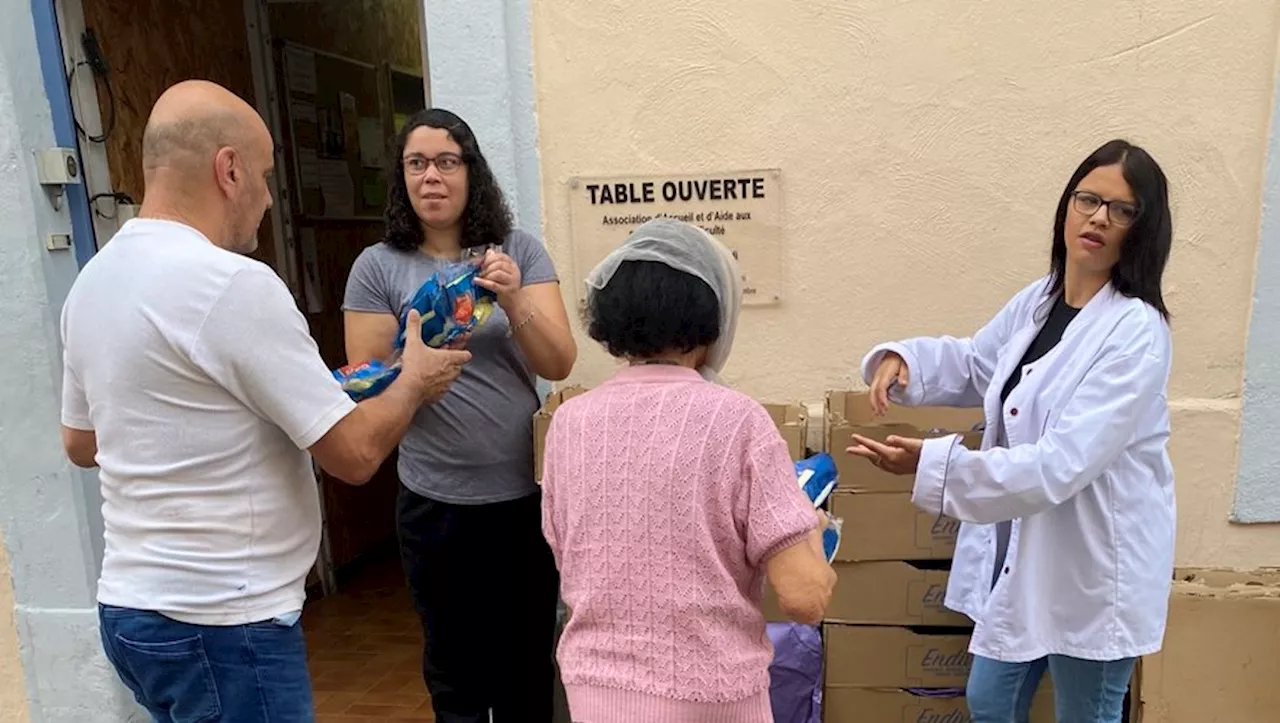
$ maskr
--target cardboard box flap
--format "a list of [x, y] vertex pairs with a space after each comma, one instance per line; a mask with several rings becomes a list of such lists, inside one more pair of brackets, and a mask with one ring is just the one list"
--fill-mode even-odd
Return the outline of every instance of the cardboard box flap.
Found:
[[806, 442], [808, 426], [807, 414], [805, 408], [798, 404], [784, 404], [766, 403], [762, 405], [766, 410], [786, 442], [793, 461], [797, 461], [804, 458], [806, 454]]
[[906, 424], [921, 430], [943, 430], [959, 432], [971, 431], [984, 420], [982, 409], [966, 409], [943, 407], [906, 407], [893, 404], [883, 417], [875, 417], [872, 412], [868, 392], [829, 391], [827, 395], [827, 414], [831, 425], [863, 426], [885, 424]]
[[[847, 425], [839, 428], [882, 442], [888, 436], [924, 438], [931, 438], [959, 432], [937, 428], [927, 429], [922, 429], [914, 425], [900, 422], [857, 425]], [[972, 432], [960, 433], [966, 436], [980, 433]]]
[[586, 392], [586, 387], [575, 385], [554, 391], [549, 395], [541, 408], [533, 416], [533, 428], [535, 440], [534, 449], [534, 474], [536, 482], [541, 480], [544, 461], [544, 443], [554, 412], [565, 402]]
[[787, 404], [765, 403], [763, 406], [778, 427], [804, 424], [806, 420], [806, 411], [804, 407], [798, 404]]
[[544, 404], [535, 414], [536, 417], [544, 417], [549, 419], [554, 413], [563, 403], [588, 391], [585, 387], [578, 385], [574, 385], [553, 392], [549, 394]]
[[873, 417], [867, 393], [832, 391], [827, 393], [826, 447], [835, 460], [839, 474], [839, 490], [849, 492], [911, 492], [914, 477], [907, 475], [896, 475], [876, 467], [867, 460], [847, 454], [845, 450], [851, 443], [851, 435], [856, 433], [881, 442], [890, 435], [915, 438], [930, 438], [952, 433], [962, 433], [961, 444], [972, 449], [980, 448], [983, 434], [973, 428], [981, 424], [983, 417], [982, 410], [938, 407], [910, 408], [892, 405], [885, 417]]

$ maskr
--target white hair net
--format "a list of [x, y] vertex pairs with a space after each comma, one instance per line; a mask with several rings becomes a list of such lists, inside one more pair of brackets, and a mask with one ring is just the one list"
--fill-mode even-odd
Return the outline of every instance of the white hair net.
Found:
[[709, 350], [705, 365], [697, 370], [708, 380], [721, 383], [719, 375], [728, 359], [735, 336], [742, 295], [742, 278], [737, 261], [730, 250], [699, 227], [670, 218], [656, 218], [643, 224], [591, 271], [586, 280], [589, 289], [599, 290], [604, 288], [622, 263], [628, 261], [646, 261], [657, 262], [701, 279], [712, 289], [719, 303], [720, 319], [720, 335]]

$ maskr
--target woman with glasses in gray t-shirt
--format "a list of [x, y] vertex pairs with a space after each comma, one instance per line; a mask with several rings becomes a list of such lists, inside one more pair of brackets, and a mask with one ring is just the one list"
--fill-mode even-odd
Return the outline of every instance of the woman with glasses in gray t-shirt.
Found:
[[424, 674], [438, 720], [461, 723], [503, 721], [550, 722], [553, 703], [553, 646], [558, 589], [554, 560], [540, 529], [540, 497], [533, 470], [532, 417], [539, 405], [536, 377], [559, 381], [569, 375], [577, 352], [553, 263], [538, 239], [512, 228], [511, 213], [467, 123], [448, 111], [432, 108], [410, 118], [398, 136], [396, 163], [390, 174], [386, 237], [360, 254], [349, 275], [343, 307], [347, 356], [352, 363], [389, 357], [402, 313], [419, 286], [443, 265], [461, 259], [463, 250], [487, 245], [477, 283], [496, 293], [499, 308], [466, 339], [473, 358], [444, 398], [419, 410], [399, 447], [397, 525], [402, 563], [425, 631]]

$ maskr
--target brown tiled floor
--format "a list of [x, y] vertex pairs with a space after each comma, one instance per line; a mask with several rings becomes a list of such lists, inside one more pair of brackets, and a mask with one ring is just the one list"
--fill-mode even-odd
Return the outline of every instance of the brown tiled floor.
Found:
[[307, 605], [303, 619], [306, 632], [318, 723], [349, 723], [381, 721], [389, 723], [434, 721], [421, 671], [422, 632], [398, 567], [393, 560], [372, 566], [342, 587], [338, 594]]

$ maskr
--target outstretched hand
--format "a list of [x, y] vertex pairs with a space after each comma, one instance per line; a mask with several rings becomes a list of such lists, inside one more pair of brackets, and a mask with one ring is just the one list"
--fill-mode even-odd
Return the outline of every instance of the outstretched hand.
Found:
[[861, 435], [853, 434], [852, 439], [856, 444], [847, 448], [847, 453], [867, 459], [879, 468], [894, 474], [905, 475], [915, 475], [919, 463], [923, 440], [890, 435], [881, 443]]

